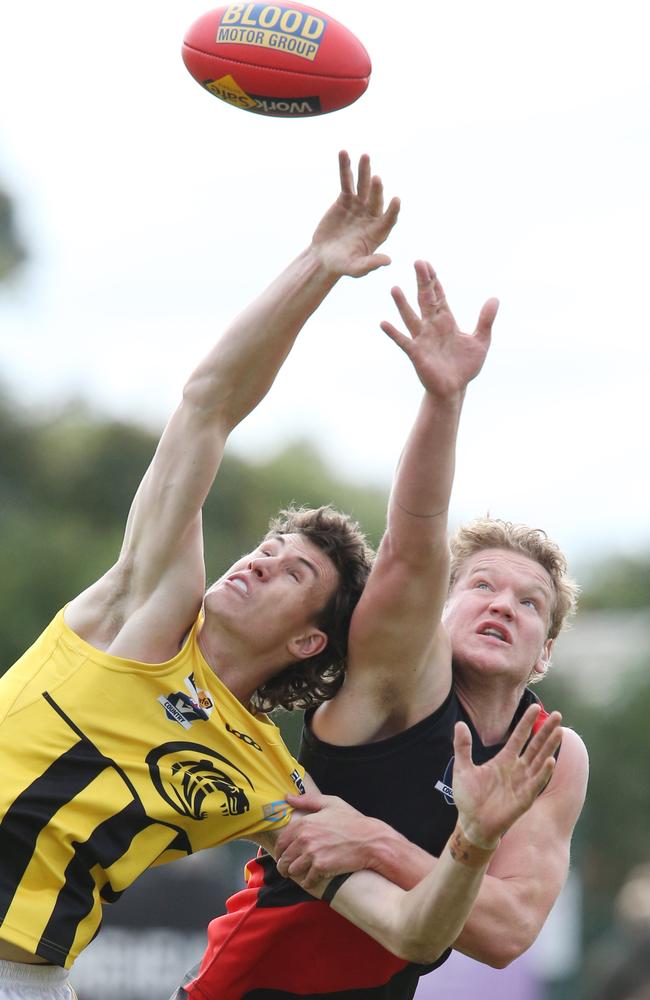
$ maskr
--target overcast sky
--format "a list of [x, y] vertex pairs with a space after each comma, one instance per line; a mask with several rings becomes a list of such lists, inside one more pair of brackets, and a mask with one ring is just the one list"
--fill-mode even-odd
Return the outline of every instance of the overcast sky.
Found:
[[185, 377], [226, 324], [308, 241], [315, 223], [337, 193], [337, 149], [370, 153], [388, 193], [402, 196], [401, 219], [387, 246], [394, 265], [360, 281], [343, 280], [308, 326], [268, 399], [233, 437], [232, 447], [249, 456], [265, 456], [296, 436], [311, 436], [332, 465], [349, 477], [387, 485], [421, 393], [407, 360], [377, 327], [382, 318], [397, 320], [388, 289], [396, 283], [413, 293], [412, 260], [428, 256], [439, 272], [461, 327], [471, 330], [483, 300], [496, 294], [502, 302], [488, 363], [468, 394], [461, 432], [453, 520], [486, 512], [545, 527], [574, 558], [650, 547], [648, 280], [650, 213], [648, 8], [646, 2], [479, 0], [415, 1], [407, 5], [369, 0], [329, 0], [325, 8], [357, 34], [371, 54], [373, 73], [367, 93], [352, 107], [321, 118], [298, 121], [267, 120], [230, 107], [201, 89], [182, 66], [180, 46], [186, 27], [209, 7], [191, 0], [117, 0], [102, 7], [80, 0], [4, 3], [0, 17], [0, 182], [14, 195], [31, 262], [18, 283], [0, 292], [0, 376], [29, 407], [81, 393], [105, 411], [160, 427], [175, 404]]

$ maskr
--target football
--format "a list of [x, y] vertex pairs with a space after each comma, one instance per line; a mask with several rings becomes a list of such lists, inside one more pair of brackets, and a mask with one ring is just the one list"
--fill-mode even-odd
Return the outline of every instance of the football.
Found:
[[371, 71], [371, 63], [367, 52], [356, 36], [336, 20], [317, 10], [298, 3], [278, 2], [272, 4], [258, 3], [236, 3], [208, 12], [193, 23], [185, 35], [182, 48], [183, 61], [193, 78], [212, 94], [234, 107], [270, 117], [299, 118], [311, 117], [341, 109], [355, 102], [366, 91]]

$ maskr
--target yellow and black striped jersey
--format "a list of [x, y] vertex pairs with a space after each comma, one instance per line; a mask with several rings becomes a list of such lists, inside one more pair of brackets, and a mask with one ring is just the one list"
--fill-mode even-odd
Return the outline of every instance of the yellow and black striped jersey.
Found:
[[287, 821], [289, 812], [283, 799], [288, 790], [302, 789], [304, 771], [287, 750], [276, 727], [265, 715], [252, 716], [220, 681], [202, 655], [197, 641], [198, 619], [180, 652], [166, 663], [151, 665], [112, 656], [89, 645], [66, 625], [62, 610], [41, 636], [0, 680], [0, 937], [67, 969], [101, 925], [101, 901], [114, 901], [145, 869], [236, 838], [246, 838]]

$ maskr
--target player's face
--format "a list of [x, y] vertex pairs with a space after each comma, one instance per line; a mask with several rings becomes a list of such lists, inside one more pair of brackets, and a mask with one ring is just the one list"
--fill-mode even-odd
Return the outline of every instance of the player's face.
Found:
[[338, 574], [331, 560], [320, 548], [300, 534], [274, 536], [263, 540], [255, 551], [243, 557], [207, 591], [205, 603], [207, 612], [215, 612], [225, 623], [249, 636], [252, 645], [268, 648], [298, 641], [301, 645], [288, 648], [292, 656], [311, 655], [319, 651], [317, 639], [308, 640], [309, 629], [315, 630], [315, 617], [327, 602], [338, 584]]
[[539, 563], [515, 552], [499, 549], [485, 549], [469, 557], [461, 567], [445, 608], [444, 623], [450, 635], [454, 664], [457, 668], [484, 671], [509, 677], [513, 682], [524, 683], [534, 668], [543, 671], [542, 662], [549, 658], [551, 643], [547, 638], [555, 595], [550, 575]]

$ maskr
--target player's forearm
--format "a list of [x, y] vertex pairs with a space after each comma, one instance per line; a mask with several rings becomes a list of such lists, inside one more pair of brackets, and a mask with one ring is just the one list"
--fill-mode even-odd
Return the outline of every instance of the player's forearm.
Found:
[[336, 282], [337, 277], [325, 268], [318, 253], [310, 247], [291, 263], [269, 288], [238, 317], [191, 375], [184, 389], [182, 401], [168, 422], [151, 467], [141, 487], [130, 516], [127, 537], [129, 544], [138, 543], [144, 533], [151, 535], [151, 525], [157, 539], [164, 539], [164, 552], [170, 551], [167, 539], [180, 539], [197, 516], [214, 481], [229, 433], [257, 404], [267, 392], [302, 326]]
[[463, 399], [463, 393], [446, 400], [438, 400], [427, 392], [422, 401], [416, 420], [401, 457], [390, 499], [388, 521], [389, 535], [402, 556], [412, 553], [413, 558], [424, 560], [428, 558], [426, 543], [438, 544], [446, 535], [447, 514], [454, 477], [456, 440]]
[[255, 408], [268, 391], [302, 327], [337, 282], [339, 275], [327, 270], [317, 250], [310, 246], [298, 256], [266, 290], [234, 320], [221, 338], [190, 377], [184, 391], [184, 399], [206, 415], [217, 414], [227, 430], [231, 429]]
[[375, 820], [376, 826], [368, 843], [368, 857], [366, 867], [376, 871], [386, 879], [407, 890], [415, 886], [433, 870], [436, 860], [433, 856], [408, 840], [387, 824]]
[[[475, 903], [454, 947], [475, 960], [496, 967], [504, 967], [524, 952], [533, 943], [548, 913], [549, 905], [540, 900], [538, 906], [531, 897], [530, 882], [527, 887], [520, 887], [516, 878], [504, 879], [486, 875], [483, 880]], [[380, 821], [373, 821], [375, 825], [368, 843], [368, 854], [366, 866], [406, 891], [417, 885], [435, 868], [438, 860]]]
[[[535, 940], [549, 912], [550, 900], [533, 900], [529, 887], [519, 886], [517, 879], [504, 879], [485, 875], [474, 905], [454, 947], [473, 959], [497, 968], [503, 968], [526, 951]], [[438, 860], [388, 827], [383, 831], [378, 831], [370, 850], [368, 866], [403, 889], [412, 889], [433, 870]]]
[[441, 858], [430, 873], [412, 889], [405, 891], [379, 877], [373, 878], [372, 872], [359, 872], [349, 878], [334, 897], [332, 907], [375, 939], [393, 953], [410, 961], [425, 963], [435, 961], [445, 949], [451, 946], [458, 936], [476, 899], [487, 864], [488, 858], [479, 866], [464, 864], [452, 852], [448, 844]]

